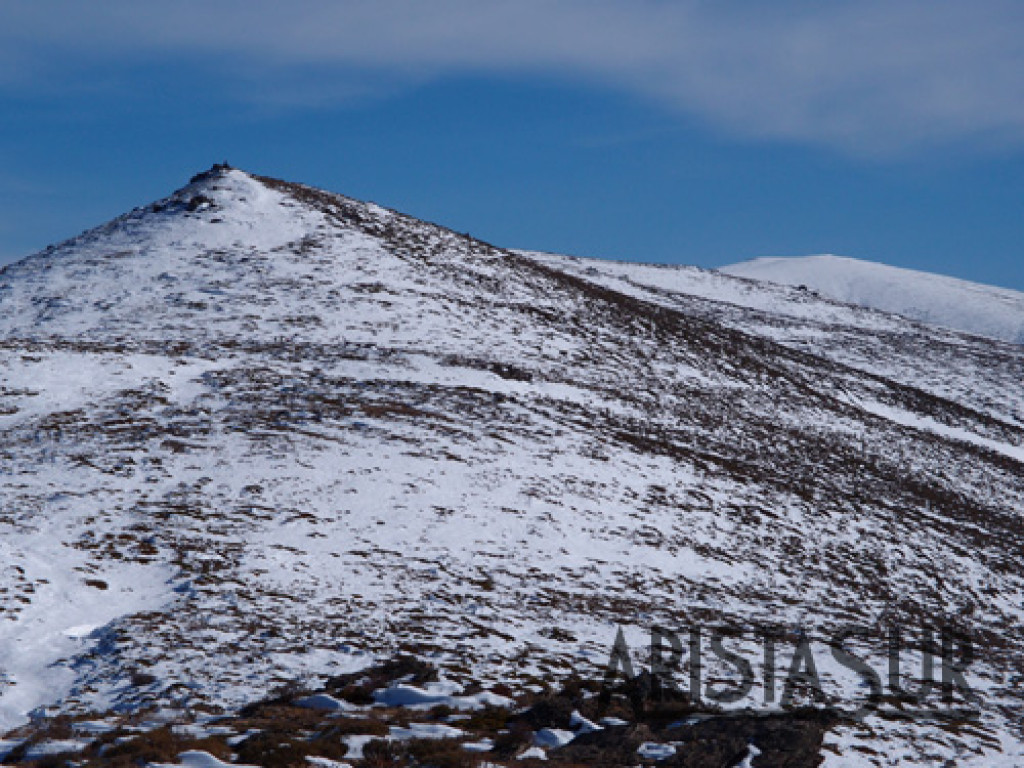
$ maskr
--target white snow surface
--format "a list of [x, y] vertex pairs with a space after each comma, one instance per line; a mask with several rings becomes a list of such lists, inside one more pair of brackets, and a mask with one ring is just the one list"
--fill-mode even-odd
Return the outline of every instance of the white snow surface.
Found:
[[[884, 754], [903, 754], [903, 765], [1009, 765], [1021, 753], [1019, 659], [1024, 651], [1024, 585], [1019, 554], [1024, 546], [1024, 348], [923, 325], [792, 288], [691, 268], [666, 268], [509, 251], [348, 198], [233, 171], [203, 176], [170, 197], [0, 271], [0, 673], [0, 730], [42, 713], [240, 707], [289, 682], [310, 685], [404, 651], [430, 659], [444, 672], [444, 682], [420, 687], [401, 683], [377, 693], [380, 704], [469, 708], [509, 702], [486, 689], [495, 682], [529, 685], [579, 674], [601, 677], [618, 626], [625, 626], [637, 666], [651, 625], [803, 626], [814, 639], [824, 681], [838, 698], [858, 682], [819, 645], [839, 626], [897, 618], [911, 632], [938, 615], [968, 616], [979, 650], [969, 676], [986, 705], [969, 729], [921, 719], [881, 719], [829, 732], [827, 765], [884, 765]], [[749, 660], [762, 658], [753, 639], [737, 643]], [[885, 650], [871, 649], [872, 666], [882, 668]], [[462, 695], [470, 681], [485, 691]]]
[[363, 750], [367, 744], [378, 739], [380, 737], [369, 735], [348, 735], [342, 737], [342, 741], [347, 747], [345, 756], [353, 760], [360, 760], [364, 758]]
[[524, 751], [517, 756], [517, 759], [523, 760], [530, 759], [546, 760], [547, 756], [545, 750], [537, 746], [533, 746]]
[[670, 744], [661, 744], [654, 742], [643, 742], [637, 750], [637, 752], [640, 756], [647, 759], [660, 760], [666, 759], [672, 756], [676, 753], [676, 747]]
[[382, 690], [374, 692], [373, 697], [376, 702], [386, 706], [428, 709], [441, 704], [458, 710], [475, 710], [486, 706], [503, 707], [511, 706], [513, 702], [508, 698], [486, 691], [470, 695], [458, 695], [463, 687], [457, 683], [441, 681], [434, 683], [428, 683], [422, 688], [407, 684], [397, 684]]
[[748, 744], [748, 751], [743, 760], [737, 768], [754, 768], [752, 760], [761, 754], [761, 750], [753, 744]]
[[946, 276], [857, 259], [826, 254], [801, 257], [775, 258], [760, 258], [720, 268], [721, 273], [796, 287], [800, 285], [832, 299], [897, 314], [919, 321], [1018, 344], [1024, 344], [1024, 292], [986, 285]]
[[535, 745], [549, 749], [555, 749], [564, 746], [572, 741], [576, 735], [573, 731], [563, 729], [551, 728], [543, 728], [535, 733], [534, 738]]
[[357, 709], [356, 706], [327, 694], [314, 694], [300, 699], [295, 702], [295, 705], [315, 710], [341, 712]]
[[149, 764], [154, 768], [257, 768], [253, 766], [249, 766], [242, 764], [225, 762], [202, 750], [189, 750], [178, 755], [178, 763], [165, 764], [157, 763]]
[[438, 739], [455, 738], [465, 735], [465, 732], [455, 727], [439, 723], [411, 723], [406, 727], [390, 726], [388, 740], [402, 741], [413, 739]]

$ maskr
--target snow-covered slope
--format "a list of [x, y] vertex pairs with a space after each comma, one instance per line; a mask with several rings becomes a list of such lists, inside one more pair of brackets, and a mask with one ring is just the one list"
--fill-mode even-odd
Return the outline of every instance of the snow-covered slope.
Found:
[[1024, 293], [944, 276], [834, 255], [816, 255], [791, 258], [761, 258], [721, 268], [721, 273], [797, 287], [802, 286], [836, 300], [898, 314], [919, 321], [1024, 345]]
[[[309, 685], [403, 651], [432, 661], [454, 683], [530, 688], [575, 676], [600, 678], [619, 625], [638, 654], [651, 625], [726, 627], [735, 649], [761, 660], [758, 629], [770, 626], [811, 638], [834, 704], [859, 681], [830, 660], [827, 640], [852, 622], [876, 633], [864, 653], [885, 669], [885, 628], [896, 621], [912, 639], [947, 616], [967, 625], [978, 649], [969, 677], [984, 702], [977, 722], [906, 711], [898, 698], [870, 721], [830, 724], [823, 755], [833, 765], [936, 764], [936, 755], [963, 765], [1015, 765], [1021, 762], [1019, 661], [1023, 650], [1024, 350], [773, 286], [704, 271], [615, 264], [503, 250], [375, 205], [234, 170], [216, 169], [171, 196], [0, 272], [0, 556], [8, 578], [0, 590], [0, 723], [9, 728], [35, 712], [233, 709], [295, 680]], [[793, 647], [779, 645], [778, 674], [784, 677]], [[738, 707], [757, 705], [765, 694], [760, 683]]]

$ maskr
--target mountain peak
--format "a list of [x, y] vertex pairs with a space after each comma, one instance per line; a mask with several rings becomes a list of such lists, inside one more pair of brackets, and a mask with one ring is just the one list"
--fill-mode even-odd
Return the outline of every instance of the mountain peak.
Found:
[[230, 171], [234, 170], [228, 162], [214, 164], [208, 169], [195, 174], [190, 180], [190, 184], [196, 184], [208, 180], [217, 178], [225, 174]]
[[[952, 759], [977, 752], [982, 766], [1013, 731], [1024, 693], [1006, 684], [1021, 653], [1021, 572], [1024, 441], [1024, 349], [949, 333], [799, 291], [692, 268], [654, 267], [510, 252], [411, 217], [314, 188], [217, 167], [167, 197], [16, 265], [0, 275], [0, 555], [9, 578], [0, 594], [0, 731], [23, 723], [30, 713], [170, 713], [184, 721], [200, 712], [233, 712], [288, 685], [319, 691], [339, 709], [392, 699], [376, 674], [354, 700], [344, 674], [405, 654], [435, 665], [448, 701], [456, 688], [495, 685], [523, 693], [602, 676], [619, 625], [635, 650], [652, 627], [728, 629], [729, 650], [755, 661], [763, 657], [758, 631], [782, 626], [811, 643], [818, 663], [833, 658], [826, 643], [851, 624], [873, 629], [862, 654], [883, 676], [889, 646], [878, 630], [883, 615], [917, 641], [943, 612], [970, 618], [979, 645], [970, 679], [987, 698], [983, 722], [964, 730], [960, 720], [906, 717], [902, 697], [879, 733], [825, 717], [813, 733], [835, 752], [908, 754], [920, 742]], [[864, 692], [835, 665], [820, 666], [829, 696], [857, 706]], [[675, 709], [645, 739], [694, 743]], [[268, 722], [236, 721], [216, 738], [220, 755]], [[575, 706], [588, 719], [597, 700], [578, 688], [562, 719], [532, 725], [564, 729]], [[777, 742], [750, 733], [769, 761], [789, 760]], [[310, 718], [288, 718], [296, 744], [309, 746]], [[567, 746], [550, 752], [549, 765], [589, 762]], [[779, 702], [752, 688], [737, 708]], [[780, 683], [795, 644], [780, 639]], [[638, 744], [610, 764], [633, 764]], [[692, 719], [722, 718], [716, 704]], [[430, 690], [412, 688], [413, 700], [430, 700]]]

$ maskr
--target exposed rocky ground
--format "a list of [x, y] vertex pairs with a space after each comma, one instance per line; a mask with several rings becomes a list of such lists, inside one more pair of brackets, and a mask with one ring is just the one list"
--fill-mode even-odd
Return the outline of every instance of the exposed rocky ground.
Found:
[[[696, 707], [681, 697], [652, 696], [644, 676], [605, 689], [588, 681], [570, 680], [556, 691], [542, 690], [512, 699], [491, 693], [437, 703], [437, 670], [411, 657], [403, 657], [361, 672], [330, 679], [320, 692], [287, 690], [226, 717], [125, 716], [100, 720], [65, 717], [23, 731], [28, 736], [8, 757], [8, 762], [28, 762], [41, 765], [127, 766], [173, 762], [182, 754], [184, 763], [215, 765], [237, 762], [266, 766], [333, 765], [399, 766], [434, 765], [443, 768], [468, 768], [479, 765], [562, 766], [596, 765], [729, 766], [756, 758], [758, 766], [818, 766], [825, 733], [841, 719], [835, 713], [819, 708], [799, 708], [783, 713], [729, 713]], [[403, 700], [406, 706], [394, 706], [387, 699]]]

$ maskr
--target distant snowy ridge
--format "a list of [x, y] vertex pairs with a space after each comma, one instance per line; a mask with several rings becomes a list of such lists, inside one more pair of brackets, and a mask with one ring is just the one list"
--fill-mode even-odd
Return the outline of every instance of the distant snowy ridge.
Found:
[[815, 255], [804, 257], [782, 258], [760, 258], [720, 268], [725, 274], [792, 286], [804, 286], [832, 299], [901, 315], [917, 321], [1019, 344], [1024, 343], [1024, 293], [935, 274], [895, 267], [868, 261], [831, 255]]

